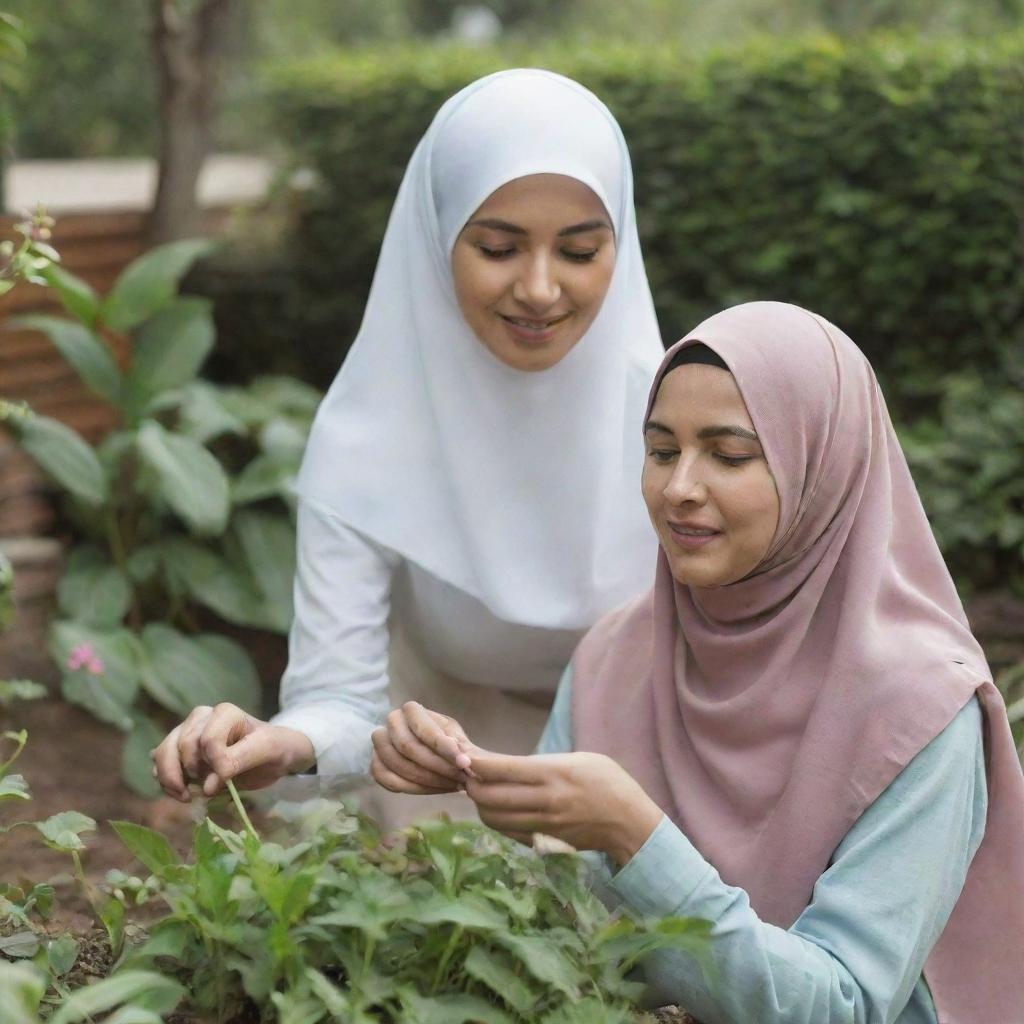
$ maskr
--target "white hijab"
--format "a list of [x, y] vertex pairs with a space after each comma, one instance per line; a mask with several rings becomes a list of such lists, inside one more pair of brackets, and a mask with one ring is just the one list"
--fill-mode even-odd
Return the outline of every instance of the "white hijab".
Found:
[[[484, 77], [444, 103], [409, 162], [389, 220], [360, 332], [316, 416], [298, 482], [299, 495], [324, 503], [347, 525], [479, 600], [500, 620], [552, 628], [581, 628], [650, 584], [656, 546], [639, 491], [643, 452], [639, 429], [651, 380], [663, 353], [637, 235], [629, 154], [617, 122], [596, 96], [569, 79], [541, 70], [512, 70]], [[576, 178], [597, 193], [612, 220], [618, 247], [613, 278], [603, 306], [586, 334], [560, 363], [542, 372], [524, 372], [505, 366], [475, 337], [457, 306], [450, 264], [451, 250], [466, 220], [493, 191], [514, 178], [550, 172]]]

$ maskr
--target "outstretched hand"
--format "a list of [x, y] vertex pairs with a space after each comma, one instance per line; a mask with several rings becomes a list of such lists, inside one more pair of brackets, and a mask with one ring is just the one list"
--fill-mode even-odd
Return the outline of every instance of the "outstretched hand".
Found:
[[305, 734], [290, 728], [272, 725], [256, 718], [235, 705], [223, 703], [215, 707], [203, 706], [195, 708], [181, 724], [174, 728], [152, 753], [154, 775], [169, 795], [183, 802], [190, 800], [189, 781], [201, 784], [203, 795], [210, 797], [221, 791], [227, 779], [233, 779], [241, 789], [258, 789], [269, 785], [285, 775], [307, 769], [315, 763], [316, 757], [311, 741]]

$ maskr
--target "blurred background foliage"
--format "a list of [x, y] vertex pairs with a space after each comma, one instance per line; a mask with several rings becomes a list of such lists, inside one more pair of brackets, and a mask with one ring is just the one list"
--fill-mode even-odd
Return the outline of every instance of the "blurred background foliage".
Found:
[[[788, 299], [821, 311], [848, 331], [876, 365], [939, 540], [964, 592], [1010, 585], [1024, 594], [1024, 425], [1020, 360], [1024, 335], [1024, 0], [491, 0], [473, 5], [457, 0], [263, 0], [239, 5], [224, 69], [225, 92], [217, 129], [217, 148], [266, 153], [283, 171], [270, 208], [243, 224], [233, 244], [190, 276], [185, 287], [215, 299], [218, 340], [207, 375], [234, 384], [265, 373], [287, 373], [326, 387], [358, 327], [387, 215], [411, 148], [444, 98], [481, 73], [522, 64], [545, 66], [578, 78], [596, 91], [620, 118], [634, 159], [639, 224], [664, 338], [671, 342], [704, 316], [733, 302], [762, 297]], [[155, 97], [147, 4], [137, 0], [62, 5], [60, 18], [37, 0], [4, 0], [5, 9], [22, 18], [29, 41], [23, 88], [12, 99], [16, 129], [7, 148], [21, 158], [143, 155], [153, 152]]]

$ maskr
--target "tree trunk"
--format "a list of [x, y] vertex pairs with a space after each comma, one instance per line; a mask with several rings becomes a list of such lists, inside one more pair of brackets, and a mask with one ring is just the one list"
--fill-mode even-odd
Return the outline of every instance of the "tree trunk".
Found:
[[149, 242], [156, 244], [188, 237], [198, 230], [199, 214], [196, 193], [198, 178], [209, 149], [219, 81], [219, 64], [236, 0], [201, 0], [191, 16], [182, 12], [174, 0], [152, 0], [154, 19], [154, 50], [159, 78], [159, 127], [158, 182], [148, 228]]

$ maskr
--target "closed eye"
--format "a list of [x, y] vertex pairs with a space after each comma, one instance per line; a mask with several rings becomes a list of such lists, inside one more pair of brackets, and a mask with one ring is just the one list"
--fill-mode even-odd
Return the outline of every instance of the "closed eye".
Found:
[[511, 255], [516, 251], [514, 247], [499, 249], [492, 249], [481, 244], [477, 247], [483, 255], [491, 259], [502, 259]]
[[737, 467], [752, 461], [758, 457], [753, 455], [745, 456], [729, 456], [722, 453], [714, 453], [715, 458], [729, 466]]

